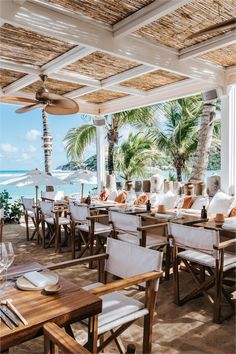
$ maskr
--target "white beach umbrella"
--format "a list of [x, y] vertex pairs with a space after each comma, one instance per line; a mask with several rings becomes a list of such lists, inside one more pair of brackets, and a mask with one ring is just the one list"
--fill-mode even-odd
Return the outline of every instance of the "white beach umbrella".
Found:
[[69, 176], [65, 179], [64, 180], [65, 182], [75, 184], [77, 183], [81, 183], [82, 188], [81, 193], [82, 198], [83, 198], [84, 186], [84, 184], [97, 184], [97, 178], [94, 172], [88, 170], [84, 170], [82, 171], [77, 171]]

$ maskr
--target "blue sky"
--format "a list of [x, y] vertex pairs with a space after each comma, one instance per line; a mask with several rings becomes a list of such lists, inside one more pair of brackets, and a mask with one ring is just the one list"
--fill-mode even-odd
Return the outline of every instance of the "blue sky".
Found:
[[[31, 169], [35, 168], [44, 169], [44, 161], [41, 136], [42, 136], [42, 127], [41, 110], [39, 109], [34, 110], [21, 114], [16, 114], [15, 110], [19, 107], [15, 105], [0, 104], [0, 170]], [[63, 143], [63, 139], [70, 128], [77, 127], [90, 122], [90, 118], [81, 117], [78, 113], [74, 115], [60, 116], [49, 115], [49, 127], [53, 140], [53, 156], [52, 161], [53, 169], [67, 162], [66, 153]], [[85, 157], [87, 157], [95, 153], [95, 144], [93, 144], [86, 150]]]

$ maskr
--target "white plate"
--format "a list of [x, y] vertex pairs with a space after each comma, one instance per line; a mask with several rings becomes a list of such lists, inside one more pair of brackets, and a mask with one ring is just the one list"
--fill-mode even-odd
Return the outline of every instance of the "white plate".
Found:
[[41, 273], [46, 277], [47, 277], [48, 281], [47, 285], [46, 285], [43, 287], [38, 287], [33, 284], [23, 276], [17, 279], [16, 284], [19, 289], [24, 290], [41, 290], [46, 286], [50, 285], [54, 285], [58, 283], [59, 279], [59, 278], [58, 274], [54, 272], [48, 271], [49, 272], [45, 272]]
[[174, 214], [166, 214], [156, 213], [155, 216], [159, 218], [170, 219], [176, 217], [176, 214], [172, 213]]

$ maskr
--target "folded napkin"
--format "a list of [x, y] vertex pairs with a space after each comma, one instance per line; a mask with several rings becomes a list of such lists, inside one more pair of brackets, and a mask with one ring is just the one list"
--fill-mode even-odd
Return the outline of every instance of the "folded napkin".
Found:
[[49, 279], [43, 275], [43, 274], [36, 271], [31, 271], [33, 272], [29, 272], [25, 274], [24, 273], [24, 277], [34, 285], [38, 287], [46, 287], [44, 286], [48, 285]]

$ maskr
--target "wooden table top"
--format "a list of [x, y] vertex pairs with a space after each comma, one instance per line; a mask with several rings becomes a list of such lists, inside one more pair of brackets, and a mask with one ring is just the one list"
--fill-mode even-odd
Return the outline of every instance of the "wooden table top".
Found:
[[[198, 223], [202, 222], [202, 219], [200, 217], [196, 216], [189, 215], [185, 215], [179, 218], [176, 217], [172, 218], [165, 217], [164, 218], [165, 214], [161, 214], [163, 215], [163, 219], [157, 216], [150, 213], [145, 213], [141, 215], [143, 218], [147, 218], [151, 220], [161, 222], [165, 222], [169, 221], [175, 223], [183, 225], [188, 225], [190, 226], [196, 223]], [[168, 216], [168, 214], [174, 212], [172, 211], [168, 213], [167, 211], [166, 215]]]
[[[195, 226], [202, 227], [215, 230], [218, 231], [220, 231], [230, 233], [236, 234], [236, 228], [235, 230], [223, 229], [222, 226], [216, 225], [214, 220], [210, 220], [208, 221], [199, 223]], [[225, 220], [230, 220], [230, 218], [226, 218]]]
[[[7, 287], [6, 289], [7, 293], [2, 296], [1, 300], [11, 298], [13, 303], [15, 306], [29, 323], [26, 327], [21, 323], [19, 327], [17, 327], [13, 330], [9, 329], [1, 320], [0, 327], [0, 337], [1, 349], [2, 351], [36, 337], [42, 334], [42, 330], [43, 324], [49, 321], [53, 322], [61, 327], [95, 315], [102, 311], [102, 300], [96, 296], [82, 289], [77, 285], [69, 281], [62, 277], [58, 277], [61, 287], [57, 295], [45, 295], [43, 291], [24, 291], [20, 290], [15, 287]], [[40, 264], [35, 262], [15, 267], [12, 267], [12, 271], [27, 271], [30, 269], [40, 268]]]

